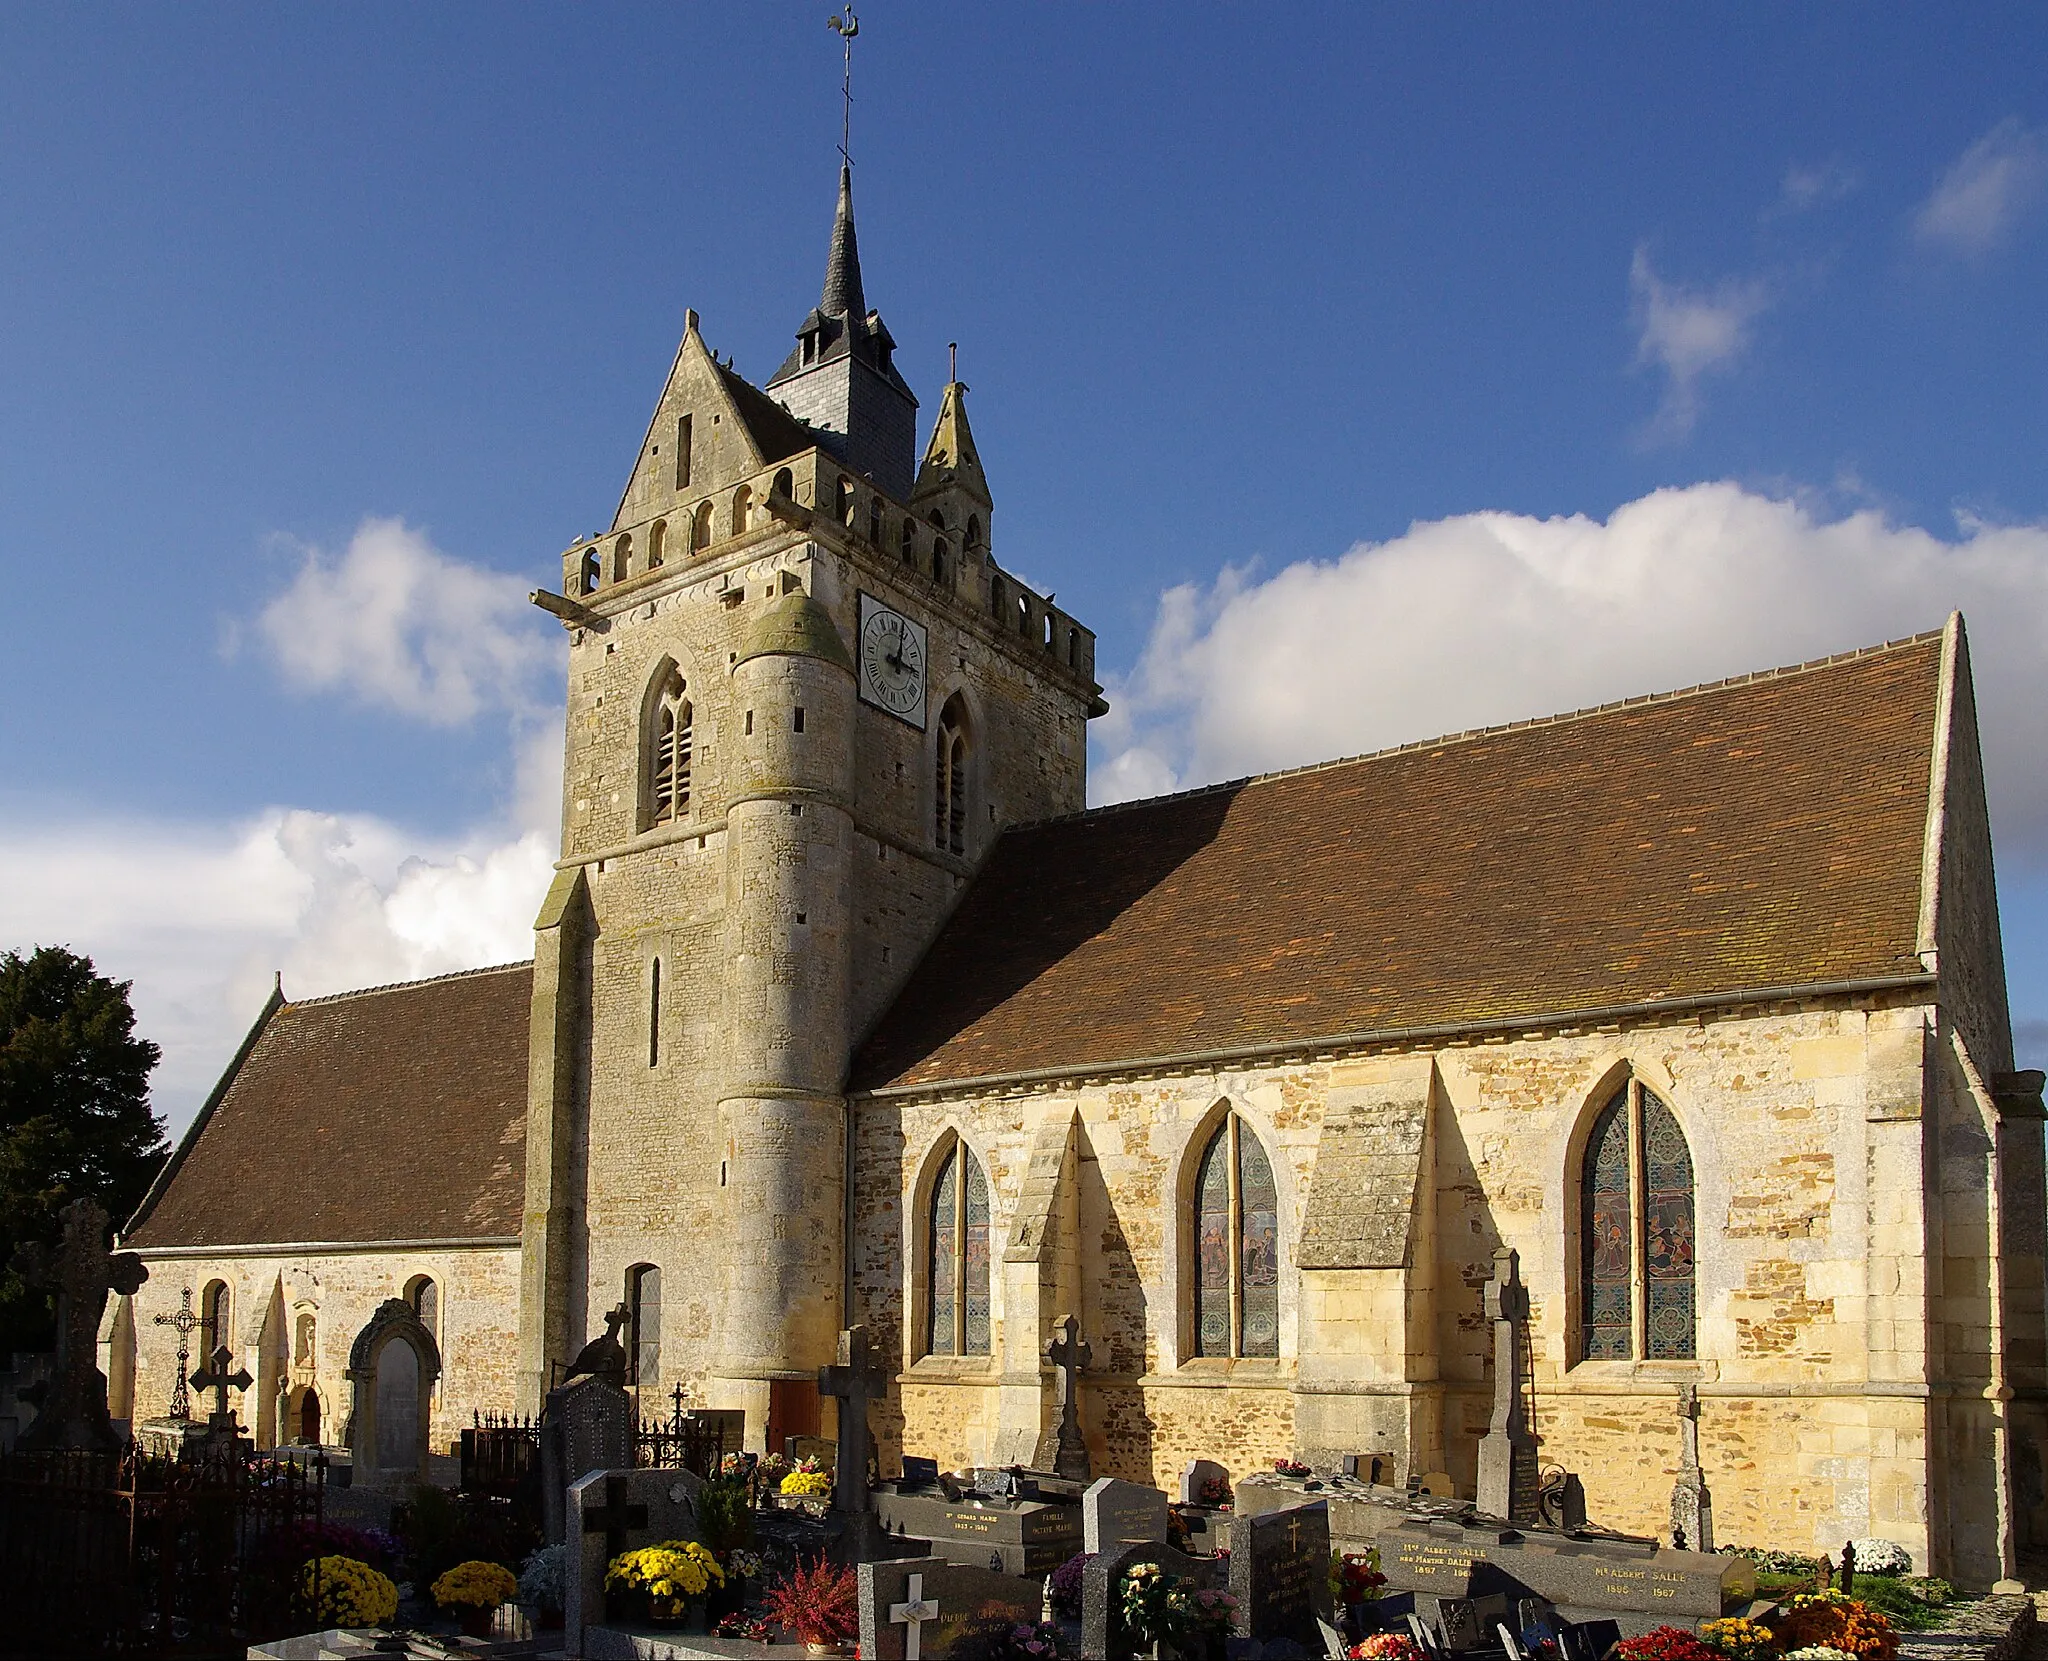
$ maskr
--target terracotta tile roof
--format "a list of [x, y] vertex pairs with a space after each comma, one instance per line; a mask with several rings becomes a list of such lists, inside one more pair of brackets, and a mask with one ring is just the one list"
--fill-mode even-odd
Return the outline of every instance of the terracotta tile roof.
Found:
[[361, 1242], [517, 1235], [522, 1217], [530, 963], [280, 1005], [181, 1145], [167, 1180], [131, 1226], [129, 1243], [139, 1248], [250, 1243]]
[[1049, 822], [1009, 833], [854, 1063], [852, 1088], [871, 1089], [1095, 1066], [1352, 1033], [1496, 1020], [1759, 988], [1915, 974], [1922, 853], [1942, 652], [1939, 632], [1817, 664]]

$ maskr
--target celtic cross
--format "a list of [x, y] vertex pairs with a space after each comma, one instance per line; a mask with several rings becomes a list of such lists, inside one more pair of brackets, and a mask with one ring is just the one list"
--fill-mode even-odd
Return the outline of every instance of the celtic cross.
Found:
[[181, 1291], [181, 1308], [174, 1314], [160, 1314], [154, 1317], [154, 1324], [174, 1329], [178, 1333], [177, 1372], [166, 1417], [174, 1421], [185, 1422], [190, 1420], [190, 1399], [188, 1387], [189, 1337], [203, 1322], [191, 1309], [192, 1290], [188, 1287]]

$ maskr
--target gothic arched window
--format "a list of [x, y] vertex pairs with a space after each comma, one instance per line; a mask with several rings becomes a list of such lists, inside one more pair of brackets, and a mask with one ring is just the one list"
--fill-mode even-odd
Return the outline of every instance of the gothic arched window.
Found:
[[970, 1148], [956, 1138], [948, 1151], [932, 1190], [926, 1244], [929, 1300], [925, 1349], [931, 1355], [986, 1355], [991, 1352], [990, 1253], [990, 1216], [988, 1186], [981, 1165]]
[[1279, 1264], [1278, 1197], [1271, 1164], [1255, 1132], [1236, 1113], [1229, 1113], [1217, 1127], [1200, 1157], [1193, 1194], [1194, 1298], [1194, 1354], [1221, 1357], [1276, 1357], [1279, 1352], [1278, 1268]]
[[1690, 1360], [1696, 1356], [1693, 1166], [1683, 1131], [1667, 1105], [1632, 1078], [1598, 1111], [1581, 1160], [1581, 1359]]
[[935, 846], [955, 854], [965, 854], [967, 748], [964, 707], [957, 692], [946, 704], [939, 719], [937, 734], [935, 788]]
[[659, 1267], [644, 1264], [628, 1269], [626, 1295], [629, 1319], [626, 1337], [629, 1369], [628, 1383], [654, 1385], [659, 1382], [661, 1279]]
[[693, 710], [686, 696], [686, 684], [680, 674], [671, 669], [660, 689], [649, 726], [648, 795], [647, 825], [651, 826], [679, 821], [686, 815], [690, 797], [693, 744]]
[[225, 1344], [232, 1348], [231, 1293], [225, 1281], [213, 1280], [206, 1285], [199, 1299], [200, 1337], [199, 1357], [210, 1368], [215, 1350]]

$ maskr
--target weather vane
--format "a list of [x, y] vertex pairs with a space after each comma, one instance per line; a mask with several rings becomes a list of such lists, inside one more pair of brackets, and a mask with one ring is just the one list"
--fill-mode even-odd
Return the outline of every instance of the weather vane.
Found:
[[842, 139], [840, 150], [843, 159], [850, 167], [850, 154], [849, 150], [851, 94], [850, 85], [851, 43], [859, 31], [859, 20], [849, 4], [842, 11], [828, 16], [828, 26], [842, 37], [844, 52], [842, 92], [843, 96]]

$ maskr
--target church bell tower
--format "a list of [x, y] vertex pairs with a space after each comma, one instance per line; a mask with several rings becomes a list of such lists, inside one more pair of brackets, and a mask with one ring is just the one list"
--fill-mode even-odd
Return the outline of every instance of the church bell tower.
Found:
[[679, 1382], [697, 1405], [743, 1410], [751, 1448], [821, 1427], [814, 1378], [860, 1303], [845, 1257], [849, 1129], [843, 1087], [850, 1059], [1005, 826], [1079, 809], [1085, 801], [1085, 720], [1101, 710], [1091, 633], [993, 562], [991, 497], [957, 380], [947, 384], [921, 466], [916, 460], [917, 401], [894, 364], [895, 342], [862, 291], [848, 167], [842, 167], [823, 290], [780, 371], [759, 389], [709, 349], [693, 312], [609, 528], [565, 550], [559, 590], [534, 595], [570, 635], [562, 858], [536, 925], [519, 1350], [522, 1397], [535, 1403], [607, 1312], [624, 1302], [634, 1386], [653, 1400]]

